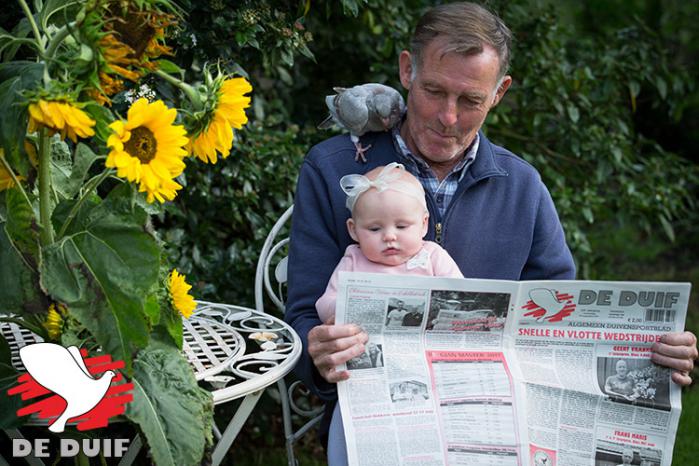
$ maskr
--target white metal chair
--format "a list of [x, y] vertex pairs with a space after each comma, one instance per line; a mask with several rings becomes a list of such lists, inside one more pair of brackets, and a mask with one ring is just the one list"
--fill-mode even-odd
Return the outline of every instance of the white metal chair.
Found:
[[[271, 300], [275, 308], [283, 315], [285, 307], [285, 293], [287, 278], [288, 224], [294, 208], [292, 204], [282, 215], [269, 233], [263, 245], [257, 265], [255, 284], [255, 305], [257, 310], [265, 313], [264, 299], [265, 295]], [[277, 381], [283, 415], [283, 421], [288, 462], [289, 466], [297, 466], [298, 462], [294, 453], [294, 444], [322, 419], [323, 406], [312, 407], [308, 397], [310, 393], [300, 380], [295, 380], [288, 385], [284, 379]], [[299, 429], [294, 430], [293, 415], [296, 414], [306, 421]]]

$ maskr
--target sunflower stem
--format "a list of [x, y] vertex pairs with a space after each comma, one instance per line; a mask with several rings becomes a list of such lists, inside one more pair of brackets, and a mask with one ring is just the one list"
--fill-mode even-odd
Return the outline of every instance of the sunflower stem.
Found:
[[59, 29], [51, 39], [46, 49], [45, 56], [48, 59], [52, 59], [54, 55], [59, 46], [68, 35], [70, 35], [71, 31], [70, 27], [67, 26], [69, 25], [65, 25]]
[[19, 3], [30, 25], [40, 50], [43, 55], [44, 47], [44, 41], [41, 35], [37, 24], [34, 19], [34, 17], [28, 5], [25, 0], [18, 0], [18, 4]]
[[41, 231], [40, 237], [42, 246], [48, 246], [54, 242], [54, 234], [51, 219], [50, 197], [51, 195], [51, 165], [50, 142], [45, 128], [41, 128], [39, 134], [39, 169], [38, 177], [39, 199], [39, 208]]
[[71, 209], [66, 219], [58, 233], [58, 237], [62, 238], [72, 221], [79, 211], [80, 208], [86, 199], [113, 171], [109, 169], [106, 169], [99, 175], [88, 182], [89, 184], [76, 203]]
[[32, 208], [32, 204], [27, 194], [13, 170], [8, 161], [5, 159], [4, 154], [0, 153], [0, 162], [4, 166], [6, 171], [8, 172], [14, 183], [16, 187], [17, 186], [30, 208]]
[[155, 74], [171, 84], [181, 89], [190, 101], [196, 111], [202, 110], [204, 106], [198, 93], [193, 87], [177, 78], [171, 75], [160, 70], [156, 70]]

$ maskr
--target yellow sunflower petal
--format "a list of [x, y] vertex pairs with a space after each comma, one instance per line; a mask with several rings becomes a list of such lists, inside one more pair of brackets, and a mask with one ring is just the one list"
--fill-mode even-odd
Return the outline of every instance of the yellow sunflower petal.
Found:
[[186, 318], [190, 317], [196, 307], [196, 303], [193, 297], [188, 293], [192, 286], [186, 282], [186, 278], [178, 273], [174, 268], [169, 277], [168, 282], [171, 299], [174, 308]]

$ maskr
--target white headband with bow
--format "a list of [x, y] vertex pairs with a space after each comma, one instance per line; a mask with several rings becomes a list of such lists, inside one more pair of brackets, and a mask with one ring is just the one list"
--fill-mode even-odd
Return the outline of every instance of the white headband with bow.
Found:
[[346, 205], [348, 209], [352, 212], [355, 205], [360, 195], [369, 189], [373, 188], [380, 192], [390, 189], [405, 194], [414, 198], [421, 202], [426, 209], [426, 203], [424, 193], [421, 185], [411, 183], [401, 180], [405, 169], [403, 165], [395, 162], [392, 162], [384, 167], [376, 178], [372, 180], [363, 175], [355, 174], [346, 175], [341, 178], [340, 183], [342, 189], [347, 196]]

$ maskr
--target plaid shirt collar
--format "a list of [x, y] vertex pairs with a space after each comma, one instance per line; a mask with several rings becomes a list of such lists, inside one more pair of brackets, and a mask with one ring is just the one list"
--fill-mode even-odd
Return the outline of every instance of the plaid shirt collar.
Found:
[[[399, 155], [407, 170], [419, 178], [437, 178], [427, 162], [420, 157], [412, 153], [405, 142], [400, 133], [404, 119], [392, 129], [393, 141]], [[454, 166], [445, 179], [455, 180], [457, 183], [461, 181], [466, 172], [466, 168], [475, 160], [479, 146], [480, 138], [477, 132], [474, 140], [466, 151], [464, 156], [460, 162]]]

